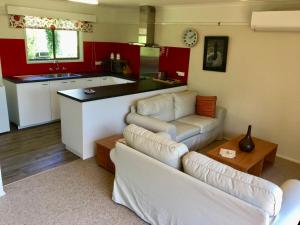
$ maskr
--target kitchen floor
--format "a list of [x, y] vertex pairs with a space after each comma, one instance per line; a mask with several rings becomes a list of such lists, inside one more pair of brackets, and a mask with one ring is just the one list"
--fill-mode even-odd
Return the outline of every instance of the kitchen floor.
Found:
[[61, 133], [60, 122], [53, 123], [36, 127], [19, 130], [13, 125], [11, 125], [11, 131], [12, 132], [0, 135], [0, 162], [2, 173], [2, 177], [4, 185], [41, 172], [78, 159], [80, 158], [66, 150], [64, 145], [61, 141]]

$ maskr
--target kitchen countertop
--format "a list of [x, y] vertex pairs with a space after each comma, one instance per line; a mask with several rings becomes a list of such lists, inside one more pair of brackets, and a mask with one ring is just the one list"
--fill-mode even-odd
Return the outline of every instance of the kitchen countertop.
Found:
[[[111, 76], [125, 79], [129, 80], [136, 81], [136, 79], [129, 75], [116, 74], [108, 72], [98, 72], [94, 73], [71, 73], [79, 76], [73, 77], [54, 77], [50, 78], [42, 77], [42, 75], [32, 75], [32, 79], [28, 78], [26, 80], [20, 79], [20, 76], [15, 76], [2, 78], [4, 79], [12, 82], [17, 84], [20, 83], [26, 83], [41, 82], [50, 81], [61, 80], [74, 79], [91, 78], [96, 77]], [[41, 77], [40, 79], [38, 78]]]
[[141, 80], [134, 83], [121, 84], [95, 87], [91, 88], [96, 92], [93, 94], [85, 94], [84, 91], [86, 89], [75, 89], [71, 90], [59, 91], [58, 94], [63, 96], [74, 100], [80, 102], [85, 102], [103, 99], [128, 95], [158, 90], [182, 86], [185, 86], [186, 84], [179, 83], [175, 84], [168, 84], [155, 81], [151, 80]]

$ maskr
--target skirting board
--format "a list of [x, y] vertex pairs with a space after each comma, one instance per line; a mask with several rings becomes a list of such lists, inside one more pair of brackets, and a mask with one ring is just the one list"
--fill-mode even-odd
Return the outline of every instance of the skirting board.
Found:
[[[280, 154], [276, 154], [277, 157], [290, 161], [295, 163], [300, 164], [300, 161], [298, 160], [296, 160], [292, 158], [284, 156]], [[232, 138], [224, 137], [224, 139], [228, 141], [229, 140]]]
[[295, 163], [300, 164], [300, 161], [298, 160], [296, 160], [292, 158], [284, 156], [280, 154], [276, 154], [277, 157], [290, 161]]

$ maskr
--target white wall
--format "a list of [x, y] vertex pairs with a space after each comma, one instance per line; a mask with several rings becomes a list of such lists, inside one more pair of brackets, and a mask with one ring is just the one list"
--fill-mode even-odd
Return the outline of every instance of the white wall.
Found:
[[[267, 7], [262, 5], [248, 6], [239, 4], [229, 6], [221, 6], [214, 5], [186, 7], [172, 7], [160, 8], [157, 15], [158, 21], [156, 28], [156, 42], [161, 45], [178, 46], [184, 46], [181, 39], [183, 31], [188, 27], [196, 28], [200, 35], [200, 40], [197, 46], [191, 49], [191, 53], [188, 84], [189, 88], [198, 90], [201, 95], [218, 95], [218, 104], [225, 106], [228, 111], [225, 128], [226, 137], [232, 137], [242, 132], [246, 132], [248, 123], [253, 125], [253, 135], [279, 144], [278, 154], [287, 158], [300, 162], [300, 143], [299, 139], [300, 129], [300, 91], [299, 87], [300, 79], [299, 69], [300, 49], [300, 32], [253, 32], [249, 27], [251, 11], [252, 8], [262, 9]], [[229, 47], [226, 73], [202, 71], [204, 35], [225, 35], [229, 36]], [[224, 22], [224, 26], [219, 27], [215, 25], [219, 21]], [[282, 8], [298, 8], [286, 5]], [[280, 6], [276, 5], [269, 8], [276, 8]]]
[[36, 8], [52, 10], [66, 11], [67, 12], [92, 14], [97, 15], [97, 23], [94, 24], [94, 33], [83, 33], [83, 39], [86, 41], [103, 41], [122, 42], [137, 41], [137, 36], [139, 11], [138, 8], [116, 8], [104, 6], [92, 6], [64, 1], [34, 0], [0, 0], [0, 38], [24, 38], [24, 29], [17, 29], [9, 28], [7, 12], [6, 11], [6, 4]]

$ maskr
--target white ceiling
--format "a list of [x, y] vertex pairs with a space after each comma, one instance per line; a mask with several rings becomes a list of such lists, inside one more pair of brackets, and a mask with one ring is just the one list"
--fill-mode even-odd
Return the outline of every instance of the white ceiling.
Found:
[[222, 3], [241, 2], [238, 0], [99, 0], [99, 3], [105, 4], [116, 5], [137, 5], [135, 6], [142, 5], [151, 5], [156, 6], [169, 5], [188, 4], [192, 4], [211, 3]]
[[193, 4], [209, 4], [222, 3], [220, 4], [229, 3], [242, 3], [246, 4], [257, 3], [280, 3], [295, 2], [299, 3], [299, 0], [294, 1], [282, 0], [246, 0], [242, 1], [238, 0], [99, 0], [100, 4], [115, 5], [129, 5], [133, 6], [146, 5], [160, 6], [169, 5]]
[[[258, 3], [267, 4], [272, 4], [276, 3], [280, 4], [295, 3], [299, 3], [299, 0], [99, 0], [99, 5], [123, 6], [135, 6], [146, 5], [159, 6], [172, 5], [193, 4], [216, 4], [220, 3], [222, 4], [227, 3], [231, 3], [252, 4]], [[55, 0], [58, 1], [68, 1], [66, 0]]]

